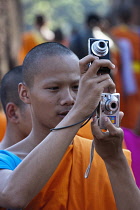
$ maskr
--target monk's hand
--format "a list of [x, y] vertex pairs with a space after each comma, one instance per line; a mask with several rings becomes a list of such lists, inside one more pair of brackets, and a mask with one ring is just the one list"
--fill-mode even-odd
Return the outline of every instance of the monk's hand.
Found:
[[[122, 155], [122, 146], [123, 136], [123, 132], [121, 128], [117, 128], [113, 125], [108, 117], [105, 117], [101, 120], [104, 120], [104, 123], [107, 129], [107, 131], [106, 132], [102, 132], [102, 131], [99, 127], [97, 121], [97, 119], [93, 120], [92, 124], [91, 125], [92, 132], [94, 136], [95, 146], [96, 151], [99, 155], [104, 161], [110, 160], [117, 159]], [[119, 115], [120, 121], [122, 120], [123, 114], [121, 111]]]
[[[101, 100], [101, 95], [104, 91], [107, 87], [110, 93], [114, 93], [115, 91], [115, 85], [109, 74], [97, 75], [98, 70], [102, 67], [107, 67], [110, 69], [114, 69], [114, 65], [110, 60], [104, 59], [100, 59], [94, 56], [90, 55], [87, 56], [80, 60], [79, 64], [80, 66], [81, 76], [79, 84], [79, 87], [75, 103], [74, 108], [75, 108], [85, 117], [91, 115], [98, 105], [100, 100]], [[89, 67], [88, 64], [91, 63], [91, 64]]]
[[97, 59], [97, 60], [100, 59], [96, 56], [90, 55], [88, 55], [84, 57], [79, 61], [79, 63], [81, 74], [82, 75], [86, 73], [89, 67], [89, 63], [90, 63]]

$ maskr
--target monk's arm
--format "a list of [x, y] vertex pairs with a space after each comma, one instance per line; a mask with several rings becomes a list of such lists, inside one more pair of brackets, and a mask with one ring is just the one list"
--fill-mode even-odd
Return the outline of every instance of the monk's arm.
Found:
[[[117, 208], [119, 210], [134, 210], [132, 209], [139, 210], [140, 208], [140, 192], [136, 184], [126, 158], [122, 149], [123, 132], [121, 128], [116, 128], [110, 121], [106, 116], [104, 120], [105, 125], [108, 130], [106, 133], [102, 132], [96, 122], [95, 121], [92, 125], [92, 130], [94, 137], [95, 144], [95, 148], [97, 152], [103, 160], [104, 160], [109, 177], [116, 202]], [[123, 113], [120, 113], [120, 117], [121, 115]]]
[[[14, 171], [8, 170], [0, 170], [0, 206], [8, 208], [24, 208], [39, 192], [47, 182], [57, 167], [61, 160], [68, 147], [71, 143], [81, 124], [76, 125], [70, 128], [51, 132], [42, 142], [31, 151], [15, 169]], [[57, 127], [62, 127], [68, 125], [73, 124], [77, 122], [78, 116], [73, 113], [67, 116]], [[16, 149], [16, 146], [13, 147]]]
[[116, 202], [117, 208], [118, 210], [122, 210], [127, 209], [134, 210], [132, 209], [139, 210], [140, 208], [140, 192], [135, 182], [130, 169], [127, 162], [126, 158], [122, 152], [122, 155], [115, 160], [116, 159], [110, 160], [106, 160], [105, 163], [108, 173], [111, 184]]

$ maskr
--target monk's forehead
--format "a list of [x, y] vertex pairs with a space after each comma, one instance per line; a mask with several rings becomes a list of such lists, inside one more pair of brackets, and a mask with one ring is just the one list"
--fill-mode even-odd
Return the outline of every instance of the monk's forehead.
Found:
[[40, 69], [43, 69], [41, 70], [48, 68], [48, 69], [53, 68], [60, 68], [65, 66], [68, 67], [75, 65], [79, 66], [77, 65], [79, 65], [79, 61], [77, 57], [74, 55], [56, 55], [54, 56], [49, 56], [45, 57], [45, 56], [39, 59], [40, 61], [39, 60]]
[[59, 54], [61, 55], [55, 55], [47, 56], [43, 56], [39, 59], [40, 61], [41, 63], [42, 61], [42, 64], [49, 62], [57, 63], [60, 62], [65, 62], [67, 60], [77, 60], [78, 62], [78, 58], [73, 54], [69, 55], [65, 54], [67, 55], [63, 55]]

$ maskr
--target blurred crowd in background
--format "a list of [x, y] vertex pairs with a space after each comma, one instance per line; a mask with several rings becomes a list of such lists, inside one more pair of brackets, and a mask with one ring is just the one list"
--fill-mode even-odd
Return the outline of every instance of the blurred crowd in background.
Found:
[[[80, 59], [88, 54], [88, 38], [93, 38], [109, 40], [110, 50], [110, 58], [116, 66], [116, 71], [111, 75], [116, 84], [116, 91], [120, 93], [121, 99], [120, 109], [125, 113], [121, 126], [135, 130], [139, 136], [140, 134], [136, 130], [140, 125], [140, 5], [139, 1], [110, 1], [110, 8], [107, 14], [103, 16], [94, 11], [85, 15], [85, 19], [81, 28], [73, 27], [71, 28], [71, 32], [67, 35], [59, 26], [53, 29], [49, 27], [50, 24], [46, 13], [40, 13], [35, 15], [33, 24], [31, 29], [27, 31], [22, 31], [22, 9], [19, 1], [10, 1], [0, 0], [0, 9], [1, 13], [0, 26], [0, 79], [12, 68], [17, 65], [21, 65], [25, 56], [32, 48], [41, 43], [54, 41], [62, 44], [68, 47], [75, 52]], [[5, 117], [1, 108], [0, 117], [0, 139], [2, 139], [6, 123]]]

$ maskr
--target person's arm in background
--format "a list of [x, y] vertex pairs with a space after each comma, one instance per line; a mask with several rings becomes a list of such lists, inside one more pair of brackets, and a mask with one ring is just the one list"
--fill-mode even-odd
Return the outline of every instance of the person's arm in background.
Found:
[[97, 123], [92, 123], [92, 130], [94, 137], [95, 144], [95, 148], [97, 152], [101, 157], [104, 160], [107, 170], [111, 184], [115, 199], [117, 207], [118, 210], [139, 210], [140, 208], [140, 192], [136, 184], [131, 171], [129, 167], [125, 156], [122, 149], [123, 132], [121, 128], [116, 128], [110, 121], [107, 117], [103, 120], [105, 121], [105, 125], [107, 128], [109, 132], [107, 132], [103, 133], [98, 126]]

